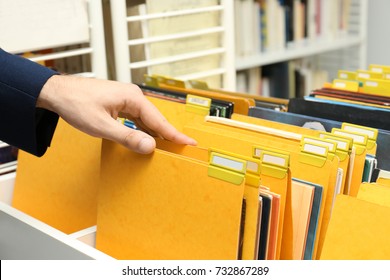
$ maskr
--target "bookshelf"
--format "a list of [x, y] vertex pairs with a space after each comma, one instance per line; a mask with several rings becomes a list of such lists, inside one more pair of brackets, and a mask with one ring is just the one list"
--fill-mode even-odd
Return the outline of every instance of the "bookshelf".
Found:
[[[339, 69], [362, 69], [366, 68], [367, 34], [367, 18], [368, 2], [364, 0], [321, 1], [313, 0], [288, 0], [284, 1], [274, 0], [234, 0], [234, 5], [238, 9], [235, 13], [235, 41], [236, 45], [235, 68], [237, 74], [236, 85], [230, 90], [245, 90], [251, 93], [257, 94], [257, 88], [261, 82], [253, 83], [253, 79], [261, 75], [261, 68], [278, 63], [286, 63], [299, 60], [310, 61], [309, 63], [317, 69], [321, 69], [327, 73], [322, 79], [334, 79]], [[290, 8], [295, 10], [300, 5], [304, 4], [307, 9], [303, 22], [289, 24], [294, 27], [289, 37], [289, 28], [287, 16], [288, 3], [290, 3]], [[247, 13], [249, 4], [252, 10], [256, 9], [260, 16], [255, 14], [244, 19], [243, 13]], [[305, 35], [293, 33], [300, 26], [304, 26]], [[253, 37], [252, 41], [244, 37], [249, 34], [261, 34], [260, 38]], [[242, 45], [242, 41], [251, 44], [249, 48]], [[268, 36], [269, 32], [282, 34], [274, 36]], [[295, 19], [302, 15], [292, 12]], [[271, 23], [277, 27], [268, 27], [272, 17]], [[276, 9], [282, 10], [282, 15], [277, 13]], [[249, 30], [248, 34], [244, 34], [243, 30]], [[282, 26], [281, 22], [286, 22], [286, 26]], [[241, 73], [245, 78], [238, 78]], [[271, 13], [271, 17], [267, 16], [267, 12]], [[258, 27], [253, 29], [252, 24]], [[318, 19], [310, 21], [313, 17]], [[287, 98], [296, 96], [284, 96]], [[251, 81], [254, 86], [250, 86]], [[238, 83], [247, 83], [243, 85]]]
[[[183, 80], [197, 79], [211, 81], [213, 86], [235, 91], [253, 92], [249, 87], [259, 87], [259, 81], [253, 81], [253, 77], [261, 75], [261, 68], [273, 64], [301, 60], [308, 61], [310, 65], [327, 73], [316, 80], [322, 81], [335, 76], [338, 69], [355, 69], [364, 68], [366, 63], [367, 0], [288, 0], [284, 1], [274, 0], [207, 0], [187, 1], [166, 1], [156, 9], [152, 9], [159, 1], [148, 0], [136, 1], [110, 1], [114, 59], [115, 63], [115, 76], [118, 81], [142, 83], [144, 74], [160, 74]], [[317, 23], [301, 21], [299, 26], [307, 25], [307, 31], [296, 32], [294, 39], [287, 42], [287, 38], [282, 38], [289, 28], [280, 23], [287, 21], [280, 12], [288, 2], [295, 6], [302, 3], [311, 7], [306, 18], [314, 17], [314, 13], [320, 13], [321, 19]], [[255, 14], [261, 2], [272, 8], [275, 13], [276, 6], [279, 10], [278, 16], [269, 16], [272, 28], [267, 29], [270, 34], [279, 34], [272, 45], [265, 50], [261, 45], [261, 30], [254, 27], [262, 24], [260, 16]], [[245, 87], [240, 86], [242, 73], [248, 76], [244, 79], [253, 86]], [[246, 5], [241, 11], [237, 6], [238, 3]], [[295, 17], [303, 16], [303, 8], [300, 14], [293, 13]], [[322, 24], [322, 33], [315, 28], [319, 29]], [[205, 24], [214, 20], [212, 24]], [[339, 14], [336, 19], [334, 14]], [[158, 27], [152, 22], [157, 22]], [[296, 29], [296, 23], [292, 23]], [[314, 83], [308, 83], [308, 87]], [[241, 31], [236, 30], [243, 27]]]
[[162, 1], [151, 0], [139, 1], [131, 1], [119, 0], [110, 2], [112, 25], [113, 49], [115, 64], [115, 75], [117, 80], [124, 82], [142, 83], [144, 74], [160, 74], [183, 80], [200, 79], [208, 81], [217, 87], [234, 87], [235, 81], [234, 58], [234, 34], [230, 31], [234, 29], [233, 20], [233, 0]]

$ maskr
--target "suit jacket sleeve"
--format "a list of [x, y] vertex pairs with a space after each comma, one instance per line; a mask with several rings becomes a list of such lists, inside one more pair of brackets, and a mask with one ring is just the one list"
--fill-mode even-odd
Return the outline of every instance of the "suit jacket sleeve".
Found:
[[26, 59], [19, 56], [10, 54], [0, 49], [0, 140], [17, 147], [25, 151], [38, 156], [42, 156], [50, 144], [52, 138], [58, 121], [58, 115], [50, 111], [40, 108], [36, 108], [37, 99], [43, 86], [51, 76], [57, 74], [57, 72]]

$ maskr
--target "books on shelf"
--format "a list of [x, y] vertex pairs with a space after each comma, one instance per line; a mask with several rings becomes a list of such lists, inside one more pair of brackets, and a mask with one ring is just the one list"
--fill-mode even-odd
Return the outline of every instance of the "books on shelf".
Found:
[[[237, 39], [236, 50], [237, 57], [254, 55], [263, 52], [272, 52], [306, 45], [313, 41], [328, 41], [345, 36], [349, 27], [349, 16], [351, 5], [351, 0], [256, 0], [236, 0], [235, 3], [236, 14], [235, 29]], [[260, 41], [260, 48], [257, 47]]]

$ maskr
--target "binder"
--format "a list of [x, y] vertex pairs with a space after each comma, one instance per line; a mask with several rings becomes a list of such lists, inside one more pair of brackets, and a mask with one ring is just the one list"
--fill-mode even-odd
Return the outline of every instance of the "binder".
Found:
[[272, 216], [272, 210], [273, 204], [272, 206], [273, 195], [265, 192], [260, 189], [260, 196], [262, 203], [261, 214], [259, 226], [259, 244], [258, 249], [257, 260], [266, 260], [268, 255], [268, 250], [270, 250], [269, 246], [270, 240], [270, 236]]
[[303, 99], [297, 98], [290, 99], [288, 108], [288, 112], [299, 114], [306, 115], [343, 122], [346, 122], [384, 130], [390, 130], [390, 112], [388, 109], [369, 107], [371, 106], [363, 106], [355, 104], [325, 100], [311, 97], [307, 97]]
[[271, 213], [269, 227], [268, 241], [267, 246], [267, 250], [266, 259], [269, 260], [276, 260], [277, 243], [278, 235], [278, 228], [281, 209], [280, 211], [280, 204], [281, 198], [280, 194], [275, 193], [270, 191], [269, 189], [265, 187], [260, 185], [260, 191], [261, 195], [263, 193], [271, 195], [272, 197]]
[[39, 158], [19, 150], [17, 173], [14, 189], [12, 206], [36, 218], [57, 229], [69, 234], [92, 226], [96, 225], [97, 205], [97, 197], [100, 169], [100, 159], [101, 139], [91, 137], [79, 131], [60, 119], [50, 147], [44, 156]]
[[390, 221], [388, 218], [390, 214], [390, 208], [349, 196], [345, 195], [338, 195], [336, 199], [335, 205], [320, 259], [325, 260], [388, 260], [390, 257], [390, 237], [388, 233], [390, 226]]
[[[99, 190], [96, 242], [96, 248], [118, 259], [237, 259], [239, 248], [241, 219], [245, 179], [245, 162], [234, 159], [226, 159], [223, 155], [211, 154], [209, 165], [198, 160], [157, 149], [150, 155], [136, 154], [117, 144], [109, 141], [103, 141], [102, 154], [102, 175]], [[229, 167], [232, 162], [234, 167]]]

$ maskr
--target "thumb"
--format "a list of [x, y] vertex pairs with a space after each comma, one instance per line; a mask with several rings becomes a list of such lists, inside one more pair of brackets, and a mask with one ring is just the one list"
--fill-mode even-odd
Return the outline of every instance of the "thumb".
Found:
[[110, 129], [108, 130], [108, 134], [105, 138], [109, 139], [121, 144], [127, 148], [135, 152], [142, 154], [148, 154], [153, 152], [156, 146], [156, 143], [154, 138], [143, 131], [132, 129], [124, 125], [113, 119], [110, 125]]

